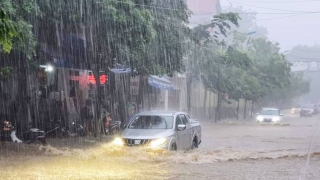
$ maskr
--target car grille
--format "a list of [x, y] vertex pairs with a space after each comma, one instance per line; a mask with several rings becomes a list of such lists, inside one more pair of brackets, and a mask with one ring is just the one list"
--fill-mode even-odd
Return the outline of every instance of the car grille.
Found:
[[139, 146], [148, 144], [150, 140], [140, 139], [124, 139], [126, 145], [129, 146]]
[[271, 122], [273, 120], [269, 118], [267, 118], [263, 120], [266, 122]]

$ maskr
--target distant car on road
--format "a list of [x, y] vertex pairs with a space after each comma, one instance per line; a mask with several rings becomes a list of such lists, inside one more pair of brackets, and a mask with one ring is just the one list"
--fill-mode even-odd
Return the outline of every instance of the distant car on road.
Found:
[[114, 140], [114, 144], [120, 145], [133, 146], [144, 146], [149, 148], [158, 149], [176, 150], [181, 149], [186, 150], [190, 149], [197, 148], [201, 142], [201, 127], [199, 121], [191, 119], [187, 113], [181, 112], [157, 111], [150, 111], [146, 112], [140, 113], [133, 118], [123, 131], [120, 138], [119, 137]]
[[299, 114], [301, 109], [301, 107], [299, 106], [291, 109], [291, 114]]
[[311, 117], [313, 115], [314, 111], [315, 110], [314, 105], [310, 104], [309, 105], [305, 105], [301, 107], [300, 113], [300, 117]]
[[275, 122], [273, 123], [281, 122], [282, 120], [283, 114], [281, 114], [279, 109], [273, 108], [263, 108], [260, 113], [257, 113], [256, 121], [257, 123], [266, 122]]

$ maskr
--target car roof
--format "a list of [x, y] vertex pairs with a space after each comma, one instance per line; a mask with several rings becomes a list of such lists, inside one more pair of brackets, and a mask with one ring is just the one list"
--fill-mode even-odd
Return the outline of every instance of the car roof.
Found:
[[274, 108], [262, 108], [262, 110], [278, 110], [280, 109]]
[[139, 113], [138, 115], [155, 115], [168, 116], [172, 116], [176, 114], [187, 114], [187, 113], [176, 111], [165, 111], [156, 110], [152, 111], [147, 111]]

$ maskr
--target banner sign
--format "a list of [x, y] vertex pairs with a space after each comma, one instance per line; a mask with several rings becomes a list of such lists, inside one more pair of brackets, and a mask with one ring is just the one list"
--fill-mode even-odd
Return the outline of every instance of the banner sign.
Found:
[[171, 82], [168, 80], [162, 77], [154, 76], [150, 76], [148, 79], [148, 84], [152, 86], [153, 87], [161, 89], [169, 90], [173, 90], [173, 86]]

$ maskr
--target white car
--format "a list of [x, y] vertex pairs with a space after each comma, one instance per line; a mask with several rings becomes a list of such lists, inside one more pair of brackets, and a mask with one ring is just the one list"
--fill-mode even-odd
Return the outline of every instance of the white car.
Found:
[[180, 150], [187, 150], [191, 149], [196, 148], [200, 145], [201, 141], [201, 127], [199, 121], [191, 119], [189, 115], [183, 112], [167, 111], [150, 111], [148, 112], [143, 112], [136, 115], [126, 127], [122, 133], [120, 138], [119, 137], [114, 140], [114, 144], [122, 146], [124, 145], [132, 147], [135, 146], [143, 146], [155, 149]]
[[257, 113], [256, 121], [257, 123], [266, 122], [272, 122], [277, 123], [282, 121], [283, 114], [281, 114], [279, 109], [271, 108], [263, 108], [261, 112], [259, 113]]

